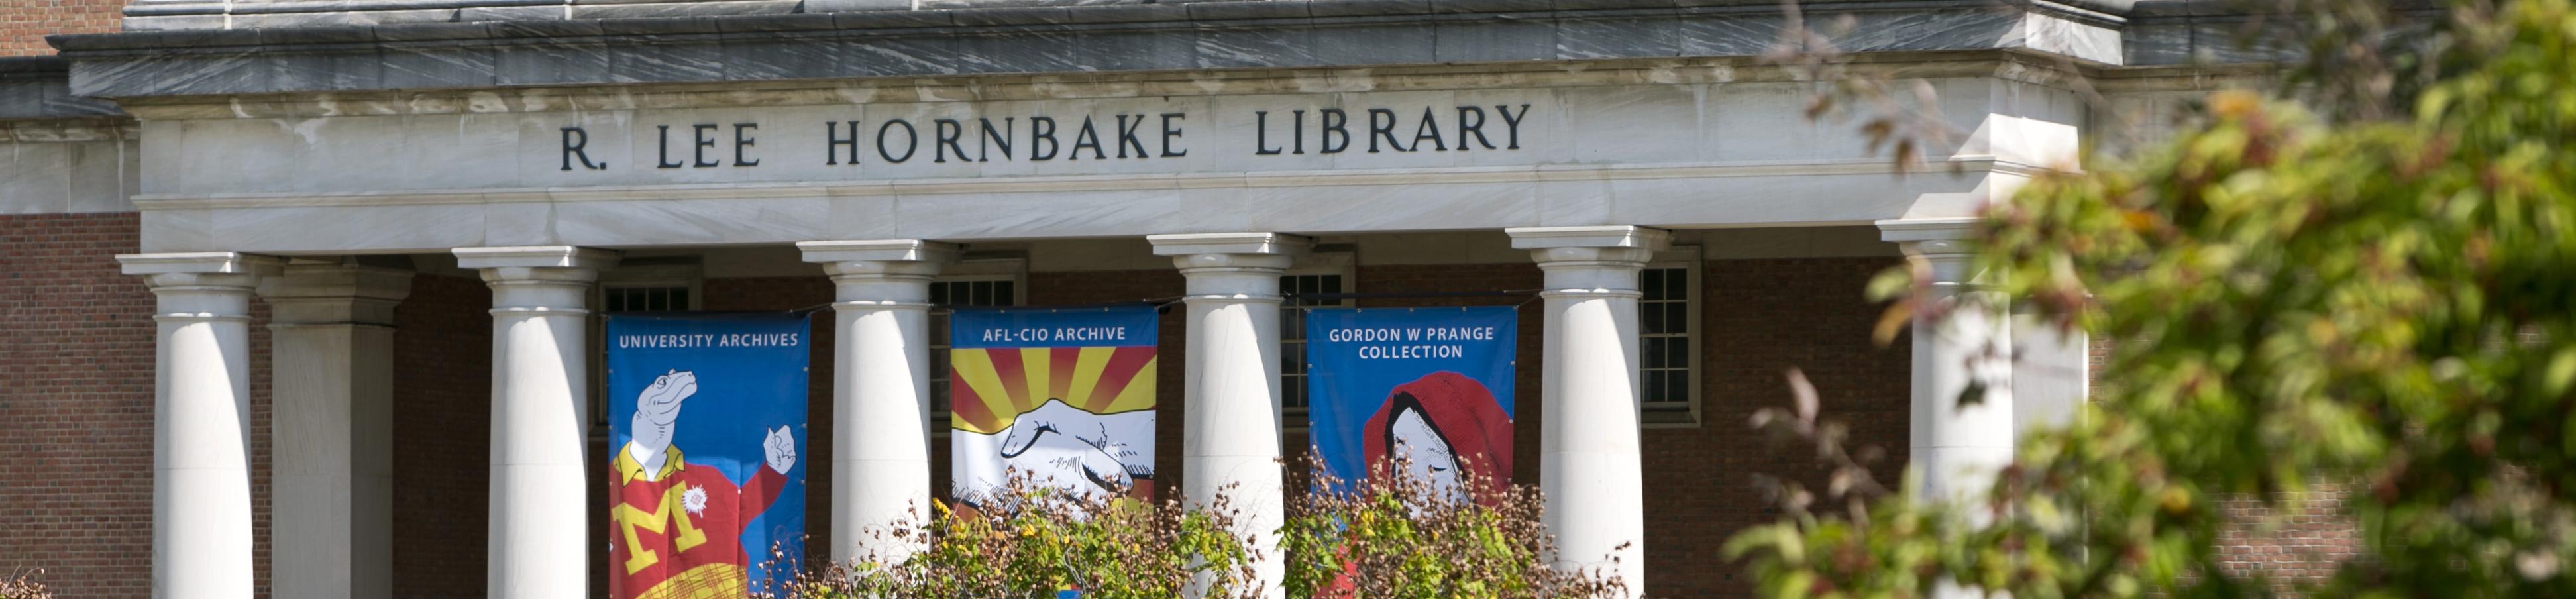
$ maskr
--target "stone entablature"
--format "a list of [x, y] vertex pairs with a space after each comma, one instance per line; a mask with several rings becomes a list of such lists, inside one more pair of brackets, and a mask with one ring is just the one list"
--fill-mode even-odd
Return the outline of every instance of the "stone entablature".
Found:
[[[1025, 77], [764, 85], [727, 89], [609, 88], [491, 91], [450, 97], [229, 99], [223, 103], [131, 102], [145, 126], [144, 243], [148, 252], [215, 246], [265, 253], [403, 252], [482, 245], [668, 246], [778, 244], [817, 239], [929, 238], [961, 241], [1255, 230], [1338, 232], [1458, 230], [1629, 222], [1668, 227], [1862, 224], [1882, 219], [1968, 215], [2036, 171], [2070, 166], [2084, 109], [2039, 60], [2008, 53], [1918, 63], [1959, 132], [1947, 145], [1927, 149], [1930, 171], [1903, 178], [1838, 123], [1810, 123], [1802, 112], [1813, 86], [1749, 61], [1630, 61], [1518, 66]], [[1038, 136], [1037, 118], [1049, 119], [1051, 136]]]

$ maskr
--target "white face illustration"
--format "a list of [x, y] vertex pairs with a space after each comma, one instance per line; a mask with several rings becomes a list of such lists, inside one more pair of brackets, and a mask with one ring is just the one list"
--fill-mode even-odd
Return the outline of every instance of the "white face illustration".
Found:
[[671, 443], [676, 421], [683, 401], [695, 393], [698, 386], [693, 372], [672, 370], [655, 379], [654, 383], [638, 394], [636, 408], [630, 428], [636, 450], [657, 454]]
[[1418, 410], [1408, 407], [1399, 411], [1390, 426], [1394, 447], [1392, 451], [1408, 460], [1408, 474], [1418, 480], [1426, 481], [1435, 493], [1453, 497], [1460, 493], [1460, 478], [1459, 465], [1451, 446], [1422, 416]]

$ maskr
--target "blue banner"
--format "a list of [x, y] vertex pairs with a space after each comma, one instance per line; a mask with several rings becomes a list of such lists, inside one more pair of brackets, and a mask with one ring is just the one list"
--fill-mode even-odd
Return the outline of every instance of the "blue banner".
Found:
[[1126, 307], [1070, 309], [959, 309], [951, 314], [952, 487], [956, 498], [972, 503], [1003, 487], [1013, 471], [1025, 473], [1046, 486], [1084, 492], [1123, 489], [1150, 496], [1154, 467], [1158, 316], [1153, 305]]
[[[1305, 330], [1311, 442], [1332, 475], [1349, 482], [1392, 471], [1397, 454], [1409, 457], [1410, 474], [1450, 493], [1485, 498], [1508, 487], [1511, 478], [1514, 359], [1518, 317], [1512, 307], [1315, 309], [1307, 313]], [[1467, 489], [1468, 471], [1485, 484], [1482, 489]]]
[[[809, 327], [804, 316], [789, 313], [610, 316], [606, 326], [608, 415], [610, 426], [610, 596], [617, 599], [651, 596], [739, 596], [776, 590], [802, 562], [807, 468], [801, 460], [807, 435]], [[785, 552], [772, 564], [772, 550]]]

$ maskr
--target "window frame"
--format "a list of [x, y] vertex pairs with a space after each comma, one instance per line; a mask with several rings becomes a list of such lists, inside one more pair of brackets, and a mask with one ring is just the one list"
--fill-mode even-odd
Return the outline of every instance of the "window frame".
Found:
[[[1329, 304], [1295, 305], [1286, 301], [1286, 278], [1306, 276], [1341, 276], [1343, 285], [1341, 290], [1333, 293], [1358, 293], [1355, 253], [1347, 248], [1320, 248], [1315, 251], [1299, 256], [1289, 269], [1282, 272], [1282, 312], [1320, 307], [1352, 308], [1358, 305], [1354, 299], [1344, 298]], [[1289, 373], [1283, 365], [1279, 374], [1281, 424], [1286, 433], [1303, 433], [1310, 428], [1310, 405], [1289, 406], [1289, 378], [1293, 376], [1302, 379], [1307, 376], [1306, 372]], [[1279, 332], [1280, 359], [1284, 362], [1289, 351], [1303, 352], [1305, 345], [1302, 326], [1293, 335], [1284, 325]], [[1298, 363], [1311, 371], [1312, 364], [1301, 358]], [[1304, 321], [1302, 314], [1297, 320], [1301, 325]]]
[[674, 312], [702, 311], [704, 304], [704, 272], [702, 258], [696, 256], [634, 257], [600, 273], [598, 283], [590, 287], [587, 301], [591, 310], [589, 344], [590, 365], [589, 405], [592, 436], [605, 439], [610, 428], [607, 411], [607, 392], [609, 372], [605, 351], [607, 338], [605, 319], [610, 313], [607, 299], [611, 289], [662, 288], [685, 288], [688, 294], [686, 306]]
[[[1023, 253], [1011, 252], [992, 254], [972, 253], [942, 268], [940, 273], [932, 278], [931, 285], [979, 282], [1011, 282], [1013, 292], [1008, 305], [974, 307], [1028, 307], [1027, 259]], [[935, 438], [946, 438], [951, 430], [951, 410], [943, 409], [942, 382], [950, 383], [948, 368], [927, 367], [925, 387], [930, 391], [929, 428]], [[951, 347], [944, 338], [953, 304], [933, 305], [925, 321], [926, 356], [934, 366], [946, 364], [947, 354]]]
[[[1657, 254], [1640, 272], [1640, 291], [1643, 292], [1642, 277], [1647, 270], [1680, 269], [1685, 272], [1686, 296], [1682, 299], [1685, 322], [1679, 336], [1686, 350], [1684, 367], [1680, 368], [1688, 388], [1679, 401], [1647, 403], [1642, 396], [1644, 381], [1640, 381], [1639, 417], [1642, 428], [1697, 428], [1701, 426], [1705, 409], [1705, 367], [1708, 360], [1703, 324], [1706, 306], [1705, 261], [1699, 246], [1675, 246]], [[1638, 342], [1641, 356], [1645, 346], [1646, 333], [1641, 313], [1639, 324]], [[1641, 296], [1640, 311], [1648, 304]], [[1641, 373], [1645, 372], [1642, 356], [1639, 367]]]

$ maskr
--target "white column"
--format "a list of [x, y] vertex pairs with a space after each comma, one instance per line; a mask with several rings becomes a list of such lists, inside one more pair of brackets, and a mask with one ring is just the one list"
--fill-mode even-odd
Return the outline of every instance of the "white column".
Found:
[[[1912, 333], [1911, 425], [1910, 450], [1923, 499], [1954, 498], [1981, 491], [2010, 460], [2015, 438], [2011, 343], [2006, 298], [1979, 283], [1980, 273], [1974, 272], [1974, 249], [1969, 239], [1976, 219], [1879, 220], [1883, 240], [1899, 243], [1918, 273], [1931, 278], [1916, 302]], [[1973, 387], [1982, 391], [1977, 401], [1962, 403], [1962, 395]]]
[[833, 561], [867, 560], [897, 564], [924, 546], [924, 537], [895, 538], [893, 530], [926, 524], [928, 504], [931, 500], [929, 364], [927, 327], [928, 285], [943, 264], [956, 259], [955, 245], [922, 240], [810, 241], [798, 244], [808, 262], [821, 263], [836, 285], [833, 397], [834, 401], [831, 532]]
[[1265, 597], [1280, 596], [1283, 567], [1277, 551], [1277, 530], [1284, 522], [1280, 381], [1279, 278], [1298, 255], [1311, 249], [1312, 239], [1277, 232], [1148, 235], [1157, 255], [1170, 256], [1186, 279], [1185, 436], [1183, 442], [1184, 497], [1197, 505], [1224, 492], [1238, 513], [1237, 532], [1255, 538], [1253, 546], [1264, 556], [1254, 567]]
[[249, 301], [258, 279], [279, 269], [276, 259], [228, 252], [119, 255], [124, 274], [145, 276], [157, 299], [156, 386], [154, 463], [153, 596], [159, 598], [250, 599], [254, 592], [249, 429]]
[[1627, 597], [1643, 594], [1643, 499], [1640, 450], [1639, 347], [1639, 274], [1655, 252], [1669, 246], [1668, 231], [1630, 226], [1506, 228], [1516, 249], [1528, 249], [1544, 273], [1544, 330], [1541, 373], [1541, 484], [1547, 500], [1546, 524], [1556, 543], [1558, 567], [1602, 570], [1625, 583]]
[[279, 599], [378, 598], [391, 597], [392, 533], [391, 422], [394, 309], [409, 292], [411, 271], [334, 263], [296, 264], [261, 283], [259, 292], [271, 306], [273, 397], [271, 438], [273, 470], [271, 535], [273, 593]]
[[604, 486], [585, 469], [588, 379], [588, 297], [600, 271], [616, 262], [615, 253], [569, 246], [533, 246], [454, 249], [460, 268], [479, 269], [494, 293], [493, 318], [490, 515], [488, 546], [488, 595], [496, 599], [550, 599], [588, 596], [588, 552], [595, 540], [588, 538], [590, 492]]

